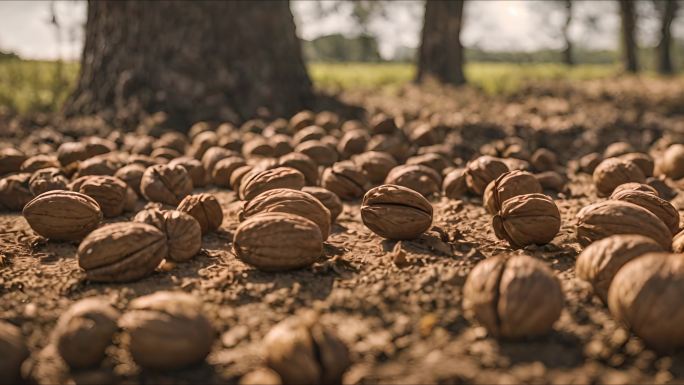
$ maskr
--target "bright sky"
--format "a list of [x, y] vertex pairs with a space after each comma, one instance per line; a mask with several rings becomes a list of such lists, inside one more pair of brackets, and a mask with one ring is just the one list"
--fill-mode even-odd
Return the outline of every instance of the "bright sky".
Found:
[[[562, 44], [558, 31], [564, 20], [563, 10], [548, 0], [494, 0], [488, 1], [468, 0], [466, 4], [462, 41], [467, 46], [476, 46], [489, 50], [515, 50], [528, 51], [544, 48], [559, 48]], [[49, 59], [60, 57], [74, 59], [80, 55], [87, 4], [81, 1], [67, 0], [51, 1], [0, 1], [0, 48], [16, 52], [26, 58]], [[398, 47], [418, 47], [422, 25], [423, 3], [417, 0], [393, 1], [387, 8], [386, 17], [374, 18], [369, 27], [370, 32], [378, 37], [381, 53], [386, 58], [390, 58]], [[571, 28], [572, 39], [578, 44], [592, 48], [615, 49], [618, 44], [619, 21], [616, 1], [574, 1], [575, 22]], [[305, 0], [293, 0], [291, 4], [297, 22], [299, 35], [306, 40], [322, 35], [336, 33], [351, 35], [358, 32], [351, 17], [351, 8], [347, 2], [322, 18], [316, 10], [316, 2]], [[657, 41], [657, 20], [651, 17], [642, 19], [639, 26], [639, 39], [641, 44], [652, 45]], [[583, 21], [592, 14], [597, 18], [597, 31], [589, 31]], [[684, 14], [675, 23], [675, 35], [684, 39]], [[653, 14], [652, 3], [646, 0], [639, 5], [643, 14]], [[51, 22], [51, 7], [55, 7], [60, 29], [59, 35]], [[324, 1], [319, 3], [323, 9], [331, 8], [332, 3]]]

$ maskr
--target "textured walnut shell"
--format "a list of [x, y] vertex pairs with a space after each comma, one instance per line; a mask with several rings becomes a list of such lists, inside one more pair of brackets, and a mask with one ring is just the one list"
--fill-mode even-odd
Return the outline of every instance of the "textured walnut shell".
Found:
[[104, 358], [106, 348], [111, 345], [114, 334], [118, 329], [117, 322], [120, 315], [118, 311], [101, 298], [86, 298], [75, 303], [64, 313], [60, 317], [52, 333], [52, 338], [60, 355], [71, 368], [79, 369], [98, 366]]
[[352, 161], [360, 167], [366, 175], [371, 183], [376, 184], [383, 183], [390, 171], [398, 165], [397, 161], [388, 153], [373, 151], [368, 151], [352, 157]]
[[600, 196], [609, 196], [615, 188], [622, 184], [630, 182], [645, 183], [645, 177], [641, 169], [632, 162], [618, 158], [608, 158], [601, 162], [596, 168], [593, 173], [593, 181]]
[[581, 157], [578, 162], [580, 170], [585, 173], [592, 174], [597, 166], [600, 164], [603, 159], [602, 155], [598, 153], [591, 153]]
[[680, 254], [654, 253], [648, 253], [625, 264], [616, 274], [610, 287], [608, 295], [608, 303], [610, 311], [613, 317], [627, 326], [648, 345], [660, 351], [666, 352], [684, 346], [684, 330], [681, 326], [684, 322], [684, 298], [682, 294], [684, 290], [684, 255]]
[[581, 279], [590, 283], [595, 293], [603, 302], [607, 303], [608, 290], [615, 275], [621, 267], [630, 261], [644, 254], [651, 252], [663, 252], [663, 248], [652, 239], [641, 235], [623, 235], [610, 236], [597, 241], [586, 247], [578, 257], [576, 263], [576, 275]]
[[488, 184], [497, 178], [502, 174], [509, 171], [508, 166], [500, 159], [485, 155], [477, 158], [466, 165], [466, 182], [471, 192], [477, 195], [482, 196]]
[[312, 111], [304, 110], [297, 113], [289, 119], [289, 125], [293, 131], [297, 131], [305, 127], [315, 124], [315, 120], [316, 116]]
[[317, 164], [311, 158], [304, 154], [295, 152], [292, 152], [279, 158], [278, 165], [282, 167], [290, 167], [299, 171], [304, 175], [307, 186], [313, 186], [317, 185], [319, 177]]
[[278, 373], [268, 368], [258, 368], [242, 376], [238, 384], [241, 385], [283, 385], [282, 379]]
[[660, 159], [658, 165], [659, 170], [668, 177], [674, 180], [684, 178], [684, 144], [674, 144], [669, 146]]
[[435, 153], [427, 153], [425, 154], [413, 156], [407, 159], [405, 163], [407, 165], [420, 165], [425, 166], [434, 170], [441, 175], [442, 171], [446, 168], [450, 166], [450, 162], [443, 155]]
[[57, 190], [65, 190], [69, 182], [61, 169], [55, 168], [46, 168], [34, 172], [29, 181], [29, 189], [32, 194], [36, 196], [48, 191]]
[[542, 194], [527, 194], [514, 197], [505, 201], [500, 210], [493, 218], [493, 227], [497, 238], [506, 240], [514, 248], [520, 248], [534, 244], [546, 244], [552, 241], [560, 229], [561, 222], [560, 213], [556, 205], [550, 197]]
[[331, 218], [331, 222], [334, 223], [338, 216], [342, 213], [343, 209], [342, 203], [340, 199], [336, 194], [331, 191], [321, 187], [306, 186], [301, 190], [308, 193], [317, 199], [329, 210]]
[[463, 306], [466, 317], [483, 325], [494, 336], [512, 339], [547, 334], [560, 316], [563, 306], [563, 296], [560, 284], [549, 268], [543, 263], [527, 255], [490, 257], [478, 263], [469, 274], [463, 289]]
[[641, 170], [645, 177], [652, 177], [654, 173], [655, 164], [653, 158], [646, 154], [642, 153], [632, 152], [634, 153], [629, 153], [619, 156], [619, 158], [629, 161], [633, 163]]
[[60, 168], [61, 165], [55, 156], [40, 154], [42, 155], [37, 155], [27, 158], [22, 164], [20, 168], [20, 172], [32, 173], [38, 170], [51, 167], [54, 168]]
[[338, 151], [343, 157], [348, 158], [354, 155], [363, 153], [370, 137], [366, 131], [361, 129], [351, 130], [344, 133], [344, 134], [338, 143], [337, 148]]
[[19, 172], [22, 164], [27, 158], [22, 152], [13, 148], [4, 148], [0, 150], [0, 176], [7, 174]]
[[303, 128], [295, 133], [292, 138], [294, 144], [297, 145], [306, 141], [319, 140], [326, 136], [327, 133], [326, 130], [321, 127], [315, 125], [311, 125]]
[[209, 353], [215, 339], [215, 331], [208, 319], [203, 315], [201, 302], [196, 298], [188, 294], [181, 292], [160, 291], [134, 300], [129, 304], [129, 310], [121, 317], [120, 324], [128, 336], [128, 348], [134, 361], [142, 367], [157, 370], [173, 370], [190, 366], [202, 362]]
[[266, 365], [278, 373], [284, 384], [337, 384], [341, 383], [342, 376], [351, 364], [347, 347], [333, 332], [317, 322], [314, 316], [306, 315], [290, 317], [274, 326], [265, 337], [263, 343], [263, 348]]
[[78, 163], [78, 168], [74, 176], [76, 177], [89, 176], [112, 176], [117, 170], [119, 165], [108, 155], [101, 156], [90, 158]]
[[80, 186], [78, 191], [94, 199], [98, 204], [102, 212], [105, 217], [115, 217], [122, 214], [127, 200], [127, 187], [126, 183], [115, 177], [107, 176], [91, 176], [84, 181]]
[[141, 193], [148, 201], [161, 203], [171, 205], [177, 205], [183, 198], [191, 193], [193, 188], [192, 180], [184, 167], [180, 166], [156, 165], [147, 169], [143, 175], [141, 182]]
[[19, 211], [34, 197], [29, 188], [29, 183], [31, 174], [27, 173], [21, 173], [8, 176], [0, 179], [0, 210]]
[[488, 185], [483, 197], [485, 207], [490, 214], [495, 214], [501, 209], [502, 203], [511, 198], [522, 195], [542, 193], [542, 187], [536, 178], [530, 173], [518, 170], [514, 170], [502, 174]]
[[671, 250], [672, 234], [666, 225], [656, 216], [642, 207], [628, 202], [609, 200], [584, 207], [577, 215], [577, 237], [580, 244], [586, 246], [595, 241], [617, 234], [636, 234], [645, 236], [653, 239], [666, 250]]
[[302, 173], [290, 167], [278, 167], [259, 172], [251, 172], [243, 178], [240, 187], [240, 197], [245, 200], [249, 200], [266, 191], [279, 188], [287, 188], [295, 190], [300, 190], [305, 184], [305, 179]]
[[113, 175], [123, 181], [138, 194], [141, 194], [140, 189], [140, 183], [145, 170], [145, 166], [135, 163], [122, 167]]
[[604, 158], [618, 157], [625, 154], [634, 152], [635, 150], [633, 146], [629, 143], [622, 141], [612, 143], [606, 147], [603, 154]]
[[332, 167], [330, 167], [324, 170], [321, 179], [321, 186], [335, 193], [341, 200], [351, 200], [359, 198], [366, 192], [366, 187], [368, 183], [366, 176], [357, 165], [350, 161], [336, 162]]
[[239, 155], [232, 151], [222, 147], [215, 146], [210, 148], [206, 150], [201, 159], [201, 162], [204, 168], [208, 175], [213, 175], [213, 171], [216, 164], [221, 160], [227, 158], [231, 156], [235, 156]]
[[14, 383], [20, 383], [21, 375], [20, 373], [22, 364], [29, 355], [29, 351], [25, 343], [24, 338], [19, 328], [7, 322], [0, 321], [0, 358], [0, 378], [3, 382]]
[[554, 171], [547, 171], [535, 174], [534, 175], [535, 178], [541, 186], [543, 190], [548, 190], [556, 192], [562, 192], [566, 189], [567, 178], [563, 175], [558, 172]]
[[168, 248], [168, 259], [177, 262], [184, 262], [190, 260], [198, 253], [201, 248], [202, 242], [201, 228], [197, 220], [188, 214], [177, 210], [161, 210], [154, 208], [139, 211], [133, 219], [134, 222], [149, 224], [155, 227], [161, 231], [166, 235]]
[[80, 267], [85, 270], [86, 278], [92, 281], [105, 282], [122, 282], [135, 281], [151, 274], [160, 263], [168, 254], [166, 235], [153, 226], [141, 223], [123, 222], [103, 226], [92, 232], [81, 242], [77, 253]]
[[200, 161], [191, 157], [187, 156], [183, 156], [171, 160], [168, 164], [168, 166], [175, 166], [179, 165], [185, 168], [192, 181], [194, 187], [202, 187], [206, 186], [210, 175], [206, 173], [206, 171]]
[[287, 213], [300, 216], [310, 220], [318, 226], [321, 232], [322, 239], [325, 241], [330, 233], [331, 219], [330, 211], [318, 200], [308, 193], [301, 191], [289, 189], [274, 189], [263, 192], [246, 203], [240, 215], [240, 222], [244, 220], [260, 213], [269, 212], [278, 212]]
[[417, 238], [432, 225], [433, 206], [419, 193], [406, 187], [391, 185], [382, 185], [369, 190], [365, 195], [360, 209], [363, 223], [373, 232], [384, 238], [400, 240]]
[[80, 240], [97, 228], [103, 217], [100, 207], [94, 199], [84, 194], [63, 190], [61, 191], [52, 191], [39, 195], [28, 203], [23, 210], [24, 217], [34, 231], [43, 237], [54, 240]]
[[394, 168], [390, 171], [385, 180], [385, 184], [391, 184], [405, 187], [418, 192], [422, 195], [427, 197], [436, 194], [440, 192], [442, 183], [442, 178], [436, 171], [428, 167], [420, 165], [402, 165]]
[[319, 140], [310, 140], [297, 145], [294, 149], [294, 151], [306, 155], [320, 166], [330, 166], [338, 160], [338, 155], [336, 149], [327, 144], [326, 144]]
[[548, 149], [544, 148], [539, 148], [534, 152], [530, 158], [530, 163], [533, 168], [538, 172], [553, 171], [558, 165], [558, 159], [555, 153]]
[[281, 271], [306, 267], [312, 264], [323, 253], [323, 241], [319, 227], [313, 222], [305, 218], [295, 215], [283, 213], [262, 213], [249, 218], [240, 224], [234, 235], [233, 250], [238, 259], [261, 270], [268, 271]]
[[243, 177], [250, 173], [254, 167], [250, 165], [246, 165], [238, 168], [231, 174], [230, 181], [230, 185], [232, 190], [239, 196], [239, 190], [242, 183]]
[[219, 160], [214, 167], [211, 177], [213, 184], [220, 187], [230, 187], [231, 176], [235, 170], [246, 165], [248, 165], [242, 157], [232, 156]]
[[440, 136], [436, 128], [432, 125], [428, 123], [421, 123], [416, 126], [411, 130], [408, 133], [409, 140], [414, 144], [421, 147], [434, 145], [436, 143], [440, 140]]
[[611, 196], [611, 197], [621, 193], [624, 191], [638, 191], [654, 195], [659, 197], [659, 194], [656, 189], [651, 186], [647, 184], [641, 183], [631, 182], [629, 183], [622, 184], [615, 188]]
[[218, 201], [212, 194], [203, 193], [202, 194], [190, 195], [182, 200], [177, 209], [178, 211], [185, 212], [192, 216], [199, 224], [203, 235], [216, 230], [220, 227], [223, 221], [223, 214], [222, 209]]
[[673, 235], [679, 231], [679, 221], [680, 223], [679, 213], [675, 207], [667, 201], [651, 193], [632, 190], [625, 190], [611, 195], [611, 199], [633, 203], [646, 209], [659, 218], [670, 230]]
[[450, 199], [460, 199], [467, 193], [468, 189], [466, 178], [465, 169], [459, 168], [460, 169], [455, 169], [449, 172], [444, 178], [442, 186], [443, 195]]
[[672, 246], [672, 250], [676, 253], [684, 253], [684, 231], [681, 231], [673, 237]]

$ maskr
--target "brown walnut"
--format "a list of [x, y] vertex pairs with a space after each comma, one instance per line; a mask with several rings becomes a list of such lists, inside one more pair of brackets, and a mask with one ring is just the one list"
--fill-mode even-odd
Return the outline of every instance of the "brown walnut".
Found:
[[219, 202], [212, 194], [202, 193], [203, 194], [189, 195], [183, 199], [178, 206], [177, 210], [183, 212], [187, 213], [196, 219], [200, 226], [203, 235], [216, 230], [220, 227], [223, 221], [223, 213]]
[[365, 194], [361, 207], [361, 215], [363, 223], [373, 232], [384, 238], [400, 240], [416, 238], [426, 231], [432, 224], [433, 207], [420, 193], [405, 187], [393, 185], [383, 185], [370, 190]]
[[520, 248], [534, 244], [548, 244], [559, 233], [561, 222], [560, 213], [554, 201], [548, 196], [541, 194], [527, 194], [514, 197], [505, 201], [500, 210], [493, 218], [493, 226], [495, 234], [499, 239], [504, 239], [514, 248]]
[[54, 240], [80, 240], [97, 228], [103, 217], [100, 207], [94, 199], [84, 194], [62, 190], [43, 193], [32, 200], [23, 208], [23, 216], [35, 232], [46, 238]]

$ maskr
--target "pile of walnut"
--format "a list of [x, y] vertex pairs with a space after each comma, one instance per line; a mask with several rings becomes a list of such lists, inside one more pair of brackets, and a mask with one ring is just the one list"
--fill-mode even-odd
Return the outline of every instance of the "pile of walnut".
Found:
[[[360, 202], [361, 221], [375, 234], [389, 240], [415, 240], [433, 225], [432, 198], [480, 200], [492, 217], [493, 233], [513, 250], [551, 243], [561, 227], [561, 214], [550, 194], [563, 198], [567, 177], [555, 154], [543, 147], [531, 153], [525, 142], [514, 137], [485, 146], [465, 164], [454, 146], [444, 142], [448, 128], [378, 114], [367, 121], [341, 121], [335, 113], [302, 111], [288, 120], [250, 120], [239, 127], [226, 123], [216, 126], [203, 122], [193, 125], [188, 134], [155, 131], [157, 136], [115, 132], [107, 139], [88, 137], [75, 142], [53, 137], [56, 147], [36, 146], [42, 154], [29, 156], [14, 148], [0, 148], [0, 210], [21, 211], [33, 231], [51, 241], [79, 242], [77, 260], [88, 282], [127, 282], [151, 276], [163, 263], [184, 263], [199, 254], [203, 236], [222, 227], [223, 209], [213, 194], [196, 192], [196, 188], [231, 189], [242, 203], [231, 249], [239, 260], [258, 269], [273, 272], [305, 268], [324, 258], [323, 247], [346, 201]], [[677, 326], [684, 322], [684, 256], [667, 252], [684, 252], [684, 234], [679, 232], [679, 212], [668, 202], [675, 194], [666, 181], [684, 178], [684, 145], [673, 145], [654, 159], [624, 143], [614, 143], [603, 154], [591, 153], [574, 162], [578, 172], [592, 173], [596, 191], [602, 199], [580, 211], [577, 218], [577, 241], [586, 247], [577, 260], [576, 276], [589, 282], [614, 316], [652, 347], [665, 350], [684, 345], [684, 331]], [[123, 343], [139, 366], [156, 370], [175, 369], [204, 361], [216, 337], [198, 299], [179, 292], [160, 292], [133, 300], [126, 309], [115, 309], [102, 298], [79, 301], [57, 321], [52, 342], [65, 362], [74, 369], [99, 366], [115, 333], [124, 332]], [[473, 269], [464, 286], [464, 314], [499, 338], [517, 338], [544, 334], [550, 331], [563, 310], [563, 290], [550, 268], [534, 257], [509, 254], [485, 259]], [[264, 340], [264, 366], [245, 376], [242, 383], [338, 383], [349, 364], [349, 351], [334, 333], [319, 323], [316, 314], [304, 313], [277, 324]], [[20, 365], [29, 354], [18, 328], [0, 321], [0, 379], [18, 379]]]

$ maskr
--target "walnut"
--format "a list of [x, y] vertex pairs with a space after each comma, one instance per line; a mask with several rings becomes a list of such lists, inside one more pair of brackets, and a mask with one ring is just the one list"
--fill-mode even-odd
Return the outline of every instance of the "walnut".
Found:
[[547, 171], [535, 174], [534, 175], [535, 179], [537, 179], [543, 190], [547, 190], [557, 192], [561, 192], [566, 191], [567, 177], [555, 171]]
[[372, 117], [369, 122], [369, 130], [372, 135], [385, 134], [391, 134], [395, 133], [398, 129], [394, 117], [381, 113]]
[[586, 155], [585, 155], [579, 159], [579, 166], [581, 171], [592, 175], [594, 171], [598, 165], [602, 162], [603, 158], [601, 154], [597, 153], [591, 153]]
[[553, 171], [558, 167], [558, 159], [555, 153], [548, 149], [544, 148], [538, 148], [532, 155], [530, 159], [531, 166], [538, 172]]
[[192, 143], [188, 151], [188, 155], [198, 160], [202, 160], [202, 157], [209, 148], [217, 146], [218, 142], [218, 137], [216, 133], [212, 131], [205, 131], [198, 134], [192, 138]]
[[330, 211], [318, 200], [313, 196], [305, 192], [301, 191], [283, 188], [279, 188], [266, 191], [258, 195], [246, 203], [240, 215], [240, 222], [257, 214], [268, 212], [279, 212], [292, 214], [301, 216], [312, 221], [319, 227], [323, 241], [327, 239], [330, 232], [331, 220]]
[[331, 222], [334, 223], [343, 210], [343, 206], [341, 200], [336, 194], [331, 191], [321, 187], [306, 186], [301, 190], [308, 193], [317, 199], [329, 210], [331, 218]]
[[60, 145], [57, 150], [57, 158], [59, 162], [62, 166], [65, 166], [75, 162], [79, 162], [87, 159], [92, 155], [88, 154], [85, 142], [65, 142]]
[[177, 205], [183, 198], [191, 193], [193, 188], [192, 180], [184, 167], [180, 166], [157, 165], [148, 168], [143, 175], [141, 182], [141, 193], [148, 201], [161, 203], [171, 205]]
[[409, 140], [414, 144], [422, 147], [434, 145], [436, 143], [440, 140], [440, 136], [436, 129], [429, 123], [420, 123], [411, 130], [408, 133]]
[[465, 168], [458, 168], [447, 173], [443, 180], [442, 189], [444, 196], [450, 199], [459, 199], [463, 197], [467, 193], [468, 189], [466, 179]]
[[546, 244], [552, 241], [560, 229], [561, 222], [560, 213], [554, 201], [548, 196], [541, 194], [527, 194], [514, 197], [503, 202], [500, 210], [493, 218], [493, 227], [497, 238], [504, 239], [514, 248], [520, 248], [534, 244]]
[[338, 155], [335, 148], [318, 140], [310, 140], [300, 144], [295, 147], [294, 151], [306, 155], [320, 166], [330, 166], [338, 160]]
[[365, 194], [361, 207], [361, 215], [363, 223], [372, 231], [384, 238], [397, 240], [417, 238], [432, 225], [433, 206], [419, 193], [406, 187], [391, 185], [383, 185], [370, 190]]
[[268, 368], [259, 368], [244, 375], [240, 380], [239, 385], [283, 385], [282, 380], [278, 374], [274, 371]]
[[679, 224], [680, 220], [678, 210], [671, 204], [667, 201], [651, 193], [631, 190], [625, 190], [617, 193], [613, 193], [610, 198], [616, 200], [632, 203], [642, 207], [646, 209], [658, 217], [670, 230], [673, 235], [679, 231]]
[[605, 158], [618, 157], [625, 154], [634, 152], [635, 150], [633, 146], [629, 143], [625, 142], [614, 142], [606, 147], [604, 151], [603, 157]]
[[197, 220], [188, 214], [177, 210], [159, 210], [153, 208], [141, 211], [134, 217], [133, 222], [145, 223], [153, 226], [166, 234], [168, 249], [168, 259], [177, 262], [184, 262], [190, 260], [200, 251], [202, 244], [202, 237], [201, 228]]
[[16, 173], [20, 171], [21, 166], [27, 158], [22, 152], [13, 148], [2, 148], [0, 151], [0, 176], [13, 173]]
[[69, 181], [60, 168], [44, 168], [33, 173], [29, 181], [29, 191], [35, 196], [42, 194], [42, 193], [54, 190], [66, 190]]
[[166, 256], [168, 251], [166, 235], [153, 226], [141, 223], [122, 222], [103, 226], [89, 234], [80, 244], [77, 253], [80, 267], [85, 270], [86, 278], [92, 281], [103, 282], [125, 282], [138, 280], [151, 274]]
[[84, 176], [112, 176], [116, 172], [120, 165], [112, 158], [110, 154], [105, 154], [107, 155], [94, 157], [90, 158], [78, 163], [78, 168], [74, 176], [77, 178]]
[[23, 173], [32, 173], [38, 170], [45, 168], [60, 168], [61, 165], [55, 156], [42, 154], [30, 157], [25, 160], [20, 167], [20, 171]]
[[366, 192], [368, 183], [367, 179], [361, 168], [351, 161], [342, 161], [336, 163], [331, 167], [327, 168], [323, 173], [321, 179], [321, 186], [335, 193], [341, 200], [351, 200], [359, 198]]
[[584, 207], [577, 215], [577, 237], [580, 244], [586, 246], [593, 242], [612, 235], [621, 234], [637, 234], [652, 238], [666, 250], [671, 250], [672, 234], [666, 225], [656, 216], [642, 207], [628, 202], [609, 200]]
[[668, 177], [674, 180], [684, 178], [684, 144], [674, 144], [669, 146], [660, 159], [658, 166], [659, 170]]
[[407, 159], [405, 163], [407, 165], [422, 165], [430, 168], [441, 174], [444, 169], [450, 166], [450, 162], [447, 158], [440, 154], [434, 153], [425, 153], [427, 154], [417, 155], [413, 156]]
[[656, 189], [647, 184], [642, 183], [631, 182], [625, 183], [620, 185], [613, 190], [611, 197], [615, 195], [619, 194], [625, 191], [638, 191], [646, 193], [657, 196], [659, 195]]
[[597, 191], [600, 196], [609, 196], [615, 188], [622, 184], [630, 182], [645, 183], [645, 177], [640, 168], [633, 163], [629, 161], [618, 158], [608, 158], [601, 162], [596, 168], [593, 173], [593, 180], [596, 187]]
[[75, 303], [64, 313], [60, 317], [52, 333], [52, 339], [60, 355], [71, 368], [78, 369], [94, 367], [99, 365], [105, 357], [105, 349], [112, 344], [112, 338], [118, 329], [117, 322], [120, 315], [118, 311], [101, 298], [86, 298]]
[[504, 173], [488, 185], [483, 196], [484, 200], [484, 206], [491, 215], [495, 214], [500, 210], [503, 203], [509, 199], [520, 195], [533, 194], [538, 194], [543, 192], [540, 184], [532, 174], [524, 171], [515, 170]]
[[411, 154], [408, 141], [403, 136], [397, 135], [386, 135], [376, 135], [372, 136], [367, 145], [366, 150], [374, 152], [382, 152], [390, 154], [395, 159], [402, 162]]
[[244, 166], [240, 167], [233, 171], [230, 177], [230, 187], [239, 197], [239, 190], [243, 179], [246, 175], [252, 171], [253, 166], [249, 165]]
[[677, 189], [671, 187], [669, 183], [664, 180], [659, 178], [652, 177], [646, 179], [646, 184], [656, 190], [658, 195], [662, 198], [669, 201], [675, 198], [678, 194]]
[[18, 174], [10, 175], [0, 179], [0, 210], [18, 211], [22, 210], [27, 203], [34, 197], [29, 188], [29, 183], [31, 175], [30, 173], [22, 173]]
[[336, 113], [329, 111], [320, 111], [316, 116], [315, 120], [315, 124], [327, 130], [333, 130], [339, 128], [340, 124], [340, 117]]
[[463, 306], [466, 317], [483, 325], [493, 336], [507, 338], [518, 338], [542, 335], [549, 332], [560, 315], [563, 307], [563, 294], [558, 280], [544, 263], [526, 255], [508, 256], [499, 255], [480, 261], [469, 274], [463, 289]]
[[105, 217], [115, 217], [121, 215], [123, 212], [127, 197], [127, 184], [115, 177], [107, 176], [91, 176], [84, 180], [77, 191], [94, 199], [98, 204], [102, 212]]
[[216, 337], [216, 333], [213, 327], [202, 311], [202, 303], [195, 297], [182, 292], [160, 291], [152, 294], [134, 299], [129, 305], [129, 310], [121, 317], [120, 324], [126, 333], [128, 349], [135, 363], [144, 368], [159, 370], [173, 370], [190, 366], [202, 362], [210, 352]]
[[3, 357], [0, 361], [0, 376], [3, 382], [14, 383], [21, 383], [21, 368], [22, 364], [29, 356], [29, 351], [27, 347], [23, 336], [19, 328], [5, 321], [0, 321], [0, 357]]
[[397, 161], [388, 153], [373, 151], [369, 151], [353, 156], [351, 160], [361, 168], [371, 183], [376, 184], [382, 184], [390, 171], [398, 165]]
[[290, 167], [299, 171], [304, 175], [307, 186], [313, 186], [317, 185], [319, 177], [317, 164], [308, 156], [302, 153], [292, 152], [283, 156], [278, 159], [278, 165], [282, 167]]
[[230, 187], [230, 182], [231, 176], [235, 170], [248, 164], [245, 161], [242, 157], [234, 156], [229, 156], [231, 157], [224, 158], [217, 162], [213, 170], [211, 177], [213, 184], [219, 187]]
[[684, 253], [684, 231], [680, 231], [680, 232], [676, 234], [673, 238], [672, 246], [672, 250], [676, 253]]
[[240, 156], [235, 152], [222, 147], [215, 146], [210, 148], [206, 150], [201, 159], [201, 162], [205, 170], [208, 175], [213, 175], [214, 168], [217, 163], [221, 160], [233, 156]]
[[338, 151], [343, 157], [348, 158], [354, 155], [363, 153], [366, 147], [370, 137], [366, 131], [362, 129], [358, 129], [345, 132], [338, 144], [337, 149]]
[[260, 136], [257, 136], [245, 142], [242, 148], [242, 155], [247, 158], [260, 157], [269, 157], [273, 156], [274, 152], [274, 148], [271, 146], [270, 141]]
[[299, 112], [290, 118], [289, 125], [293, 131], [298, 131], [303, 128], [311, 125], [315, 124], [315, 115], [312, 111], [304, 110]]
[[187, 156], [183, 156], [171, 160], [167, 165], [172, 167], [178, 165], [184, 167], [188, 173], [192, 181], [194, 187], [204, 187], [207, 183], [210, 176], [211, 175], [207, 174], [203, 166], [200, 161], [194, 158]]
[[135, 163], [122, 167], [113, 175], [123, 181], [138, 194], [141, 194], [140, 189], [140, 183], [146, 167], [136, 163]]
[[273, 149], [273, 157], [279, 157], [293, 152], [294, 148], [291, 142], [291, 138], [287, 135], [281, 134], [276, 134], [269, 138], [269, 143]]
[[321, 325], [314, 313], [306, 313], [301, 315], [288, 318], [274, 326], [265, 337], [263, 343], [263, 349], [266, 365], [278, 373], [284, 384], [341, 384], [342, 376], [351, 364], [348, 348], [333, 331]]
[[644, 254], [651, 252], [661, 252], [665, 250], [660, 245], [650, 238], [640, 235], [628, 235], [622, 234], [607, 237], [593, 243], [583, 250], [576, 260], [576, 273], [579, 278], [590, 283], [593, 287], [596, 294], [603, 302], [607, 303], [608, 290], [615, 275], [621, 267], [630, 261]]
[[648, 155], [643, 153], [632, 152], [634, 153], [629, 153], [619, 156], [619, 158], [629, 161], [633, 163], [641, 170], [645, 177], [652, 177], [654, 173], [655, 164], [653, 158]]
[[313, 222], [307, 219], [296, 215], [284, 213], [262, 213], [249, 218], [240, 224], [235, 233], [233, 243], [233, 250], [238, 259], [261, 270], [268, 271], [281, 271], [301, 268], [309, 266], [323, 253], [323, 241], [319, 227]]
[[470, 191], [477, 195], [482, 196], [488, 184], [510, 169], [505, 164], [501, 159], [491, 157], [493, 156], [484, 155], [470, 162], [466, 166], [466, 181]]
[[222, 209], [217, 199], [212, 194], [202, 193], [203, 194], [189, 195], [183, 199], [178, 206], [177, 210], [183, 212], [187, 213], [197, 220], [200, 226], [203, 235], [216, 230], [220, 227], [223, 221], [223, 214]]
[[684, 346], [684, 330], [680, 327], [684, 321], [684, 314], [681, 310], [683, 306], [683, 299], [681, 294], [684, 290], [684, 255], [680, 254], [654, 253], [648, 253], [625, 264], [616, 274], [610, 287], [608, 295], [608, 303], [610, 311], [613, 317], [627, 326], [648, 345], [659, 351], [666, 352]]
[[315, 125], [311, 125], [303, 128], [295, 133], [292, 138], [293, 144], [298, 145], [307, 141], [317, 140], [321, 140], [327, 134], [326, 130], [320, 127]]
[[440, 192], [442, 183], [442, 178], [436, 171], [428, 167], [420, 165], [402, 165], [394, 168], [390, 171], [385, 180], [385, 184], [391, 184], [406, 187], [418, 192], [422, 195], [427, 197], [436, 194]]
[[305, 183], [304, 175], [300, 172], [290, 167], [278, 167], [262, 171], [253, 170], [244, 176], [240, 186], [239, 194], [241, 199], [246, 200], [250, 200], [265, 191], [280, 188], [287, 188], [297, 190], [301, 190]]
[[44, 237], [53, 240], [80, 240], [97, 228], [103, 217], [99, 204], [89, 196], [79, 193], [61, 190], [43, 193], [27, 203], [23, 210], [23, 216], [35, 232]]

